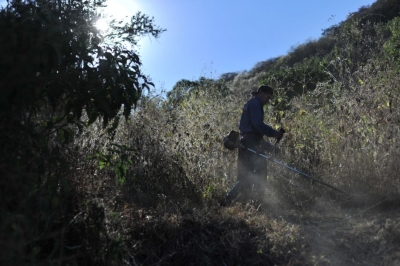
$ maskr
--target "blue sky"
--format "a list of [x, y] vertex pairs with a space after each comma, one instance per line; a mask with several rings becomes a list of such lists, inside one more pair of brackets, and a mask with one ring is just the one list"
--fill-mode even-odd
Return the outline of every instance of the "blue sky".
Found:
[[156, 24], [168, 30], [157, 40], [146, 38], [141, 41], [140, 53], [145, 73], [150, 76], [158, 89], [170, 90], [181, 79], [197, 80], [201, 75], [210, 78], [216, 78], [223, 73], [249, 70], [258, 62], [286, 54], [292, 46], [304, 43], [309, 38], [319, 39], [323, 30], [346, 19], [349, 13], [357, 11], [360, 7], [373, 4], [375, 0], [236, 0], [140, 0], [135, 1], [144, 13], [154, 17]]
[[[140, 11], [154, 18], [156, 24], [167, 30], [157, 40], [146, 37], [140, 41], [139, 53], [143, 64], [144, 73], [150, 76], [156, 87], [156, 91], [172, 89], [176, 82], [182, 79], [196, 80], [202, 76], [209, 78], [217, 78], [223, 73], [249, 70], [258, 62], [286, 54], [292, 46], [304, 43], [308, 38], [316, 39], [320, 37], [323, 30], [344, 20], [350, 12], [356, 12], [360, 7], [372, 4], [376, 0], [225, 0], [109, 0], [109, 6], [106, 11], [116, 17], [130, 16]], [[4, 6], [5, 0], [0, 0], [0, 4]]]

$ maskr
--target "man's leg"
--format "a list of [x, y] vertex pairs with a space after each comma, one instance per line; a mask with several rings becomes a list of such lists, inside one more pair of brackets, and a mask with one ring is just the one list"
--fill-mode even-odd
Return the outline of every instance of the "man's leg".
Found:
[[252, 169], [251, 160], [249, 152], [245, 149], [239, 149], [238, 155], [237, 172], [237, 182], [233, 187], [227, 194], [226, 196], [226, 200], [230, 202], [236, 199], [240, 196], [241, 199], [247, 198], [248, 195], [250, 190], [250, 186], [248, 178], [249, 173]]
[[[259, 174], [257, 170], [259, 164], [260, 156], [252, 152], [247, 150], [246, 148], [241, 148], [243, 149], [239, 149], [238, 155], [237, 174], [237, 182], [230, 192], [226, 195], [232, 199], [236, 199], [241, 194], [241, 199], [246, 200], [252, 192], [257, 184], [259, 179], [258, 176]], [[247, 135], [241, 139], [242, 146], [255, 150], [259, 150], [263, 139], [259, 137], [255, 137], [251, 135]]]
[[262, 197], [265, 192], [266, 188], [267, 170], [267, 160], [261, 156], [257, 156], [259, 157], [255, 159], [254, 164], [254, 181], [255, 179], [254, 191], [255, 197], [259, 198]]

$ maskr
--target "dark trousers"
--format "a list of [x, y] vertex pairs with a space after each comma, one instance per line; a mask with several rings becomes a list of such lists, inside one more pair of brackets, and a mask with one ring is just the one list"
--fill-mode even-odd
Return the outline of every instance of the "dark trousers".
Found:
[[[259, 194], [262, 193], [265, 187], [265, 181], [267, 173], [267, 164], [266, 159], [246, 149], [239, 149], [237, 171], [237, 182], [231, 190], [226, 196], [227, 200], [233, 200], [239, 198], [245, 200], [251, 197], [255, 197]], [[240, 140], [245, 147], [260, 152], [264, 152], [262, 148], [264, 141], [262, 137], [254, 134], [249, 134], [243, 136]]]

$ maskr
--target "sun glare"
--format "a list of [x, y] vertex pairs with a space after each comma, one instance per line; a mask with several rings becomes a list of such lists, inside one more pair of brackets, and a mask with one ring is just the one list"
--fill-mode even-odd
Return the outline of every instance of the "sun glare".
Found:
[[127, 18], [129, 18], [137, 13], [139, 9], [138, 4], [131, 0], [108, 0], [106, 3], [107, 7], [103, 8], [103, 12], [105, 16], [97, 21], [96, 26], [101, 31], [105, 32], [107, 31], [109, 27], [109, 23], [112, 19], [116, 19], [118, 21], [123, 20]]
[[96, 23], [96, 28], [101, 31], [104, 32], [106, 32], [109, 26], [109, 25], [108, 21], [104, 18], [99, 19]]

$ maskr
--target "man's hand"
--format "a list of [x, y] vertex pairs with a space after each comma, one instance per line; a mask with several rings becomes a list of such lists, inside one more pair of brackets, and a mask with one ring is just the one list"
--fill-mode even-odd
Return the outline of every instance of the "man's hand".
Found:
[[275, 152], [275, 148], [277, 148], [269, 142], [264, 140], [263, 141], [261, 145], [261, 152], [266, 153], [267, 153], [271, 154]]
[[283, 137], [283, 135], [286, 131], [281, 127], [278, 132], [277, 130], [275, 136], [275, 137], [277, 140], [278, 143]]
[[277, 140], [278, 143], [283, 137], [283, 133], [279, 131], [276, 131], [275, 136], [274, 136]]

